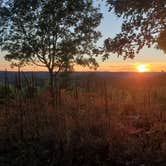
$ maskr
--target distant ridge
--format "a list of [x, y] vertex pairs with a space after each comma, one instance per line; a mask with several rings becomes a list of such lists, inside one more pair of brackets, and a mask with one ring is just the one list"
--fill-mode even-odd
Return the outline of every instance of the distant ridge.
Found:
[[[136, 77], [142, 75], [147, 77], [151, 77], [161, 75], [166, 73], [166, 72], [149, 72], [145, 73], [131, 72], [104, 72], [106, 71], [100, 72], [96, 72], [96, 71], [94, 72], [72, 72], [71, 75], [76, 76], [87, 76], [91, 74], [99, 76], [103, 76], [118, 77]], [[49, 73], [45, 71], [34, 72], [25, 71], [23, 72], [26, 77], [30, 77], [32, 74], [32, 72], [34, 76], [35, 75], [36, 78], [43, 79], [48, 79], [49, 75]], [[15, 79], [17, 72], [15, 71], [7, 71], [7, 76], [9, 81], [11, 81], [15, 80]], [[0, 81], [4, 80], [5, 76], [5, 71], [0, 71]]]

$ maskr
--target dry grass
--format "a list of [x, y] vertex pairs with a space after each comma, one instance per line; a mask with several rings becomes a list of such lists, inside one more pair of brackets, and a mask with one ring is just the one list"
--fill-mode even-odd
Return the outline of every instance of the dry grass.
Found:
[[88, 166], [99, 165], [111, 165], [116, 166], [120, 165], [137, 166], [141, 165], [154, 166], [158, 165], [165, 166], [166, 148], [166, 107], [165, 103], [166, 95], [166, 87], [158, 87], [148, 88], [144, 86], [133, 88], [111, 86], [109, 82], [100, 82], [95, 85], [88, 84], [88, 89], [86, 83], [73, 87], [70, 91], [63, 89], [59, 89], [58, 100], [59, 102], [53, 110], [51, 103], [51, 97], [47, 89], [35, 94], [25, 94], [25, 90], [21, 90], [9, 101], [8, 97], [6, 103], [1, 105], [0, 118], [0, 163], [4, 166], [21, 165], [25, 166], [34, 165], [61, 165], [65, 166], [84, 165]]

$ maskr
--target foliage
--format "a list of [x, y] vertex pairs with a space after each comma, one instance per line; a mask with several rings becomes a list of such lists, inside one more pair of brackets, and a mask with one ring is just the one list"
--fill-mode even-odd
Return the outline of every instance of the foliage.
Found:
[[14, 90], [12, 85], [7, 85], [7, 86], [1, 83], [0, 84], [0, 104], [10, 103], [9, 102], [13, 99], [14, 99], [15, 94], [14, 96]]
[[95, 44], [100, 36], [100, 32], [95, 29], [99, 25], [102, 15], [99, 11], [99, 9], [93, 6], [92, 1], [86, 0], [60, 0], [62, 1], [54, 0], [37, 0], [33, 1], [29, 0], [18, 0], [10, 1], [2, 0], [0, 4], [0, 44], [3, 51], [7, 51], [5, 58], [8, 60], [17, 60], [26, 63], [33, 63], [37, 65], [47, 67], [47, 68], [51, 74], [54, 70], [57, 72], [67, 70], [72, 70], [73, 65], [77, 63], [84, 66], [94, 67], [98, 66], [96, 61], [93, 56], [93, 51], [96, 47]]
[[110, 11], [113, 10], [116, 15], [123, 18], [123, 22], [122, 26], [121, 31], [120, 33], [116, 35], [116, 37], [112, 39], [108, 38], [105, 42], [106, 51], [116, 53], [119, 55], [123, 55], [124, 58], [134, 58], [135, 54], [139, 53], [140, 50], [145, 46], [149, 47], [154, 44], [157, 44], [157, 47], [165, 51], [166, 51], [165, 42], [166, 44], [166, 37], [165, 33], [166, 29], [166, 6], [165, 8], [166, 3], [165, 0], [150, 0], [146, 1], [142, 0], [136, 1], [138, 0], [107, 0], [107, 3], [110, 9]]
[[[24, 96], [25, 83], [20, 90], [20, 98], [15, 98], [10, 105], [5, 105], [1, 107], [0, 116], [0, 161], [1, 165], [8, 166], [22, 165], [27, 166], [31, 165], [36, 166], [40, 165], [76, 166], [99, 166], [103, 165], [126, 166], [138, 166], [142, 165], [149, 166], [154, 166], [156, 165], [165, 166], [166, 144], [165, 136], [166, 130], [166, 103], [164, 102], [166, 97], [165, 76], [161, 78], [160, 76], [138, 78], [138, 75], [126, 78], [119, 78], [106, 76], [101, 76], [89, 74], [88, 76], [77, 76], [73, 81], [77, 82], [69, 94], [67, 90], [59, 89], [62, 98], [60, 103], [55, 107], [56, 111], [52, 110], [49, 103], [49, 95], [46, 90], [41, 92], [37, 91], [38, 95], [34, 97], [29, 97], [32, 91], [27, 91], [28, 95]], [[104, 104], [107, 99], [107, 113]], [[103, 89], [108, 89], [106, 95]], [[108, 81], [103, 84], [103, 79]], [[23, 133], [21, 138], [21, 129]], [[75, 93], [77, 90], [77, 98]]]

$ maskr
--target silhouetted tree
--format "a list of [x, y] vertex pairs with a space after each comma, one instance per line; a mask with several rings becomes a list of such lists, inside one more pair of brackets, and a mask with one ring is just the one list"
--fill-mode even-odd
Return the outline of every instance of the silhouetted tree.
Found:
[[17, 0], [0, 0], [0, 45], [3, 51], [5, 51], [5, 58], [10, 61], [17, 60], [26, 63], [32, 63], [39, 66], [46, 67], [50, 74], [50, 86], [53, 87], [53, 75], [54, 71], [56, 74], [61, 71], [71, 70], [74, 64], [79, 64], [85, 66], [93, 67], [97, 67], [96, 59], [92, 56], [94, 55], [93, 51], [96, 47], [96, 44], [95, 44], [101, 35], [96, 29], [100, 22], [102, 15], [99, 11], [99, 9], [93, 6], [92, 1], [86, 0]]
[[109, 7], [110, 11], [112, 11], [113, 10], [116, 15], [123, 18], [123, 22], [121, 30], [122, 31], [118, 34], [117, 34], [115, 38], [111, 39], [107, 39], [105, 42], [106, 51], [109, 52], [117, 53], [119, 55], [123, 55], [125, 59], [126, 58], [134, 58], [135, 54], [139, 53], [139, 52], [144, 46], [148, 46], [149, 47], [154, 44], [156, 44], [156, 47], [161, 49], [165, 51], [166, 53], [166, 44], [165, 46], [166, 40], [166, 1], [164, 0], [146, 0], [148, 1], [142, 0], [107, 0], [107, 3]]

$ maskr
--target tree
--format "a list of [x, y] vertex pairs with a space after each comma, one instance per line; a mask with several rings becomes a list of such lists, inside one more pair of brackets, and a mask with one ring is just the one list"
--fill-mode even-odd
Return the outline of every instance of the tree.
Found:
[[147, 0], [149, 1], [141, 0], [107, 0], [107, 3], [109, 7], [110, 11], [112, 11], [113, 10], [116, 15], [123, 18], [123, 22], [121, 30], [122, 31], [118, 34], [117, 34], [115, 38], [111, 39], [109, 38], [105, 40], [105, 44], [106, 52], [111, 52], [119, 54], [117, 55], [123, 55], [125, 59], [126, 58], [134, 58], [135, 54], [139, 53], [139, 52], [144, 46], [148, 46], [149, 47], [154, 44], [155, 44], [157, 48], [164, 50], [166, 53], [166, 44], [165, 46], [166, 40], [166, 1], [164, 0]]
[[96, 47], [96, 44], [95, 44], [101, 35], [96, 29], [96, 28], [100, 23], [102, 16], [98, 8], [95, 8], [90, 0], [21, 0], [0, 0], [0, 45], [2, 50], [7, 52], [5, 58], [10, 61], [14, 60], [19, 61], [26, 63], [32, 63], [38, 66], [46, 67], [50, 74], [50, 86], [53, 87], [53, 77], [54, 71], [56, 76], [56, 74], [61, 71], [71, 70], [74, 64], [79, 64], [85, 66], [93, 67], [97, 67], [97, 63], [94, 57], [93, 51]]

